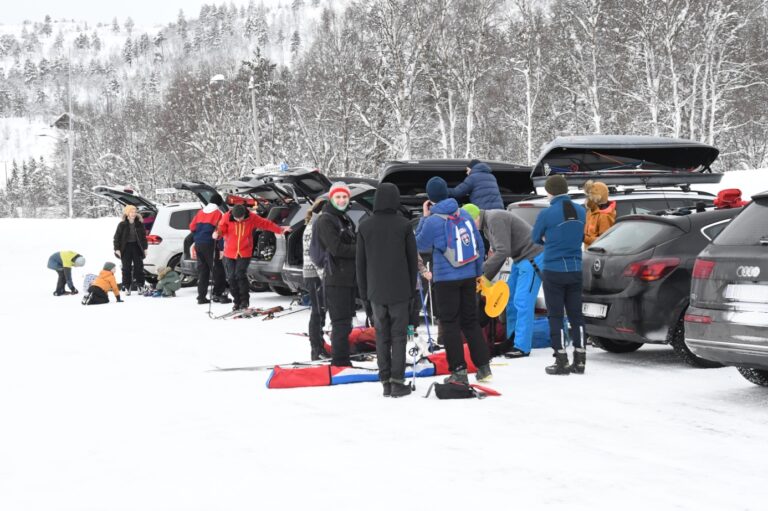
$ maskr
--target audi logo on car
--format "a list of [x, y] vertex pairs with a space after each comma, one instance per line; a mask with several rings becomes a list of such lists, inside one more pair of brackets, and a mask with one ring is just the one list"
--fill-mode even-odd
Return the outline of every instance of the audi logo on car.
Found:
[[595, 273], [599, 273], [601, 269], [602, 265], [602, 263], [600, 259], [596, 259], [593, 264], [593, 272]]
[[737, 276], [741, 278], [755, 278], [759, 277], [760, 273], [760, 267], [754, 266], [739, 266], [736, 272]]

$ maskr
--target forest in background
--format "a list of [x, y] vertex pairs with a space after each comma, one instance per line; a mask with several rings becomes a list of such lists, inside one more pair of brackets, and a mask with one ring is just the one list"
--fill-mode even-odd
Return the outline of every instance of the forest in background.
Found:
[[[98, 184], [128, 185], [155, 200], [155, 191], [180, 180], [200, 180], [214, 184], [251, 172], [257, 166], [282, 162], [315, 167], [331, 175], [377, 176], [382, 163], [394, 159], [475, 157], [523, 163], [534, 162], [541, 145], [558, 135], [603, 134], [640, 134], [687, 138], [720, 147], [719, 170], [768, 167], [768, 87], [765, 81], [768, 51], [766, 2], [759, 0], [445, 0], [356, 0], [334, 9], [327, 0], [296, 1], [270, 9], [252, 1], [248, 6], [204, 5], [195, 19], [180, 12], [176, 20], [151, 33], [137, 29], [130, 19], [92, 26], [47, 19], [22, 25], [20, 34], [0, 34], [0, 117], [43, 117], [52, 122], [72, 105], [76, 216], [97, 216], [104, 202], [87, 192]], [[0, 197], [0, 216], [34, 216], [66, 209], [67, 130], [58, 130], [59, 143], [53, 157], [14, 162]], [[257, 131], [261, 161], [256, 161]]]

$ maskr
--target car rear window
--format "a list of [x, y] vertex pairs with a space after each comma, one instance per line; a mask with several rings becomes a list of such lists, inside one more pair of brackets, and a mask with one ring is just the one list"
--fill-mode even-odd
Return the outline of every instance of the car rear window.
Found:
[[670, 230], [677, 230], [673, 226], [659, 222], [649, 221], [630, 221], [618, 223], [590, 246], [589, 250], [619, 255], [638, 253], [656, 244], [659, 238], [669, 234]]
[[170, 214], [169, 224], [171, 228], [179, 230], [188, 230], [191, 222], [194, 217], [199, 210], [194, 209], [190, 210], [177, 211]]
[[515, 207], [513, 208], [509, 208], [509, 212], [510, 211], [516, 215], [521, 218], [532, 226], [534, 225], [539, 214], [544, 208], [534, 207]]
[[733, 246], [742, 245], [759, 245], [761, 239], [768, 239], [768, 200], [756, 201], [749, 205], [737, 216], [728, 225], [715, 239], [713, 243], [717, 245], [729, 245]]

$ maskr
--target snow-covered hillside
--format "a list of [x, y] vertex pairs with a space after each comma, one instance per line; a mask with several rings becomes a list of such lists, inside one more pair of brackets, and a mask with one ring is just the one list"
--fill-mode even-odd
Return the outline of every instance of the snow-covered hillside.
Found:
[[[195, 290], [184, 288], [174, 300], [127, 296], [124, 303], [82, 307], [78, 296], [52, 297], [56, 275], [45, 267], [47, 259], [56, 250], [71, 249], [86, 255], [86, 267], [74, 272], [79, 286], [85, 272], [96, 272], [111, 256], [111, 239], [117, 219], [94, 220], [36, 220], [0, 219], [0, 235], [5, 242], [0, 253], [0, 324], [4, 325], [0, 345], [0, 510], [159, 510], [308, 509], [520, 509], [619, 510], [680, 509], [702, 510], [761, 509], [768, 496], [764, 475], [768, 469], [768, 392], [745, 381], [734, 369], [699, 370], [686, 367], [666, 348], [646, 348], [627, 356], [590, 351], [586, 376], [549, 377], [542, 370], [551, 360], [548, 350], [536, 350], [529, 359], [496, 361], [494, 386], [504, 396], [482, 400], [442, 401], [421, 398], [432, 379], [418, 381], [417, 395], [396, 400], [381, 398], [378, 383], [290, 390], [267, 390], [265, 372], [208, 372], [214, 365], [231, 366], [307, 359], [308, 341], [286, 333], [306, 330], [306, 312], [275, 320], [212, 321], [195, 301]], [[252, 305], [285, 304], [287, 299], [268, 293], [252, 295]]]

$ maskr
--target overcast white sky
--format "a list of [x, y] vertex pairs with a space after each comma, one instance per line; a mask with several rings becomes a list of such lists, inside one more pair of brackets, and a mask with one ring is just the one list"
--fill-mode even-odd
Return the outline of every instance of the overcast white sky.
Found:
[[[118, 2], [99, 0], [4, 0], [0, 13], [0, 24], [18, 24], [25, 20], [42, 21], [47, 13], [54, 19], [66, 18], [93, 23], [102, 22], [111, 22], [115, 16], [121, 23], [129, 16], [138, 24], [166, 24], [175, 20], [179, 10], [183, 9], [187, 18], [196, 18], [203, 4], [229, 4], [231, 1], [215, 0], [126, 0]], [[236, 6], [247, 5], [247, 0], [232, 1]], [[269, 4], [271, 0], [266, 0], [264, 4]]]

